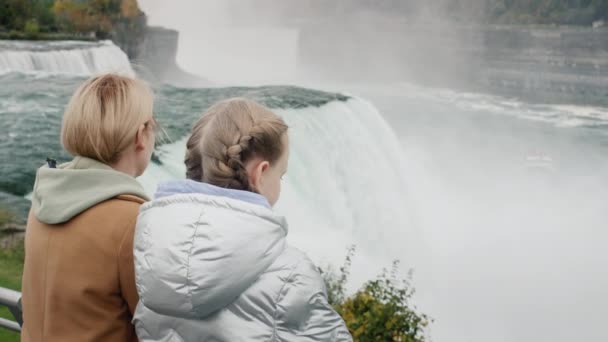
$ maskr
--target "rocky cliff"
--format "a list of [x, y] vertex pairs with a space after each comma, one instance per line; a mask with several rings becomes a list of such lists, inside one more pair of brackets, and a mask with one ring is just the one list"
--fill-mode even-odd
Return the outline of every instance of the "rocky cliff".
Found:
[[176, 58], [178, 49], [179, 35], [178, 31], [173, 30], [160, 27], [148, 27], [146, 31], [145, 38], [136, 59], [133, 60], [137, 72], [143, 77], [157, 83], [165, 83], [182, 87], [202, 87], [210, 85], [208, 81], [200, 77], [187, 73], [178, 66], [176, 62]]

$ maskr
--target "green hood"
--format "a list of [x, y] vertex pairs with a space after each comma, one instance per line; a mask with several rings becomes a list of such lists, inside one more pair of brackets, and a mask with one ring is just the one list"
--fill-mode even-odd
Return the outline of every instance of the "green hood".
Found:
[[71, 162], [60, 165], [56, 168], [42, 167], [38, 170], [32, 198], [32, 209], [38, 220], [47, 224], [57, 224], [66, 222], [77, 215], [101, 202], [120, 195], [134, 195], [145, 200], [149, 199], [143, 188], [136, 179], [124, 173], [114, 170], [109, 166], [95, 160], [83, 157], [76, 157]]

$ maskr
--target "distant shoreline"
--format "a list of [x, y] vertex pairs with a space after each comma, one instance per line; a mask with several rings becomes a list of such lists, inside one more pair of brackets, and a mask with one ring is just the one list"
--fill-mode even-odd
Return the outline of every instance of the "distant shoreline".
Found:
[[17, 40], [40, 41], [58, 41], [65, 40], [88, 41], [92, 42], [101, 40], [97, 38], [84, 35], [80, 35], [68, 33], [38, 33], [34, 35], [21, 32], [12, 31], [10, 32], [0, 32], [0, 40]]

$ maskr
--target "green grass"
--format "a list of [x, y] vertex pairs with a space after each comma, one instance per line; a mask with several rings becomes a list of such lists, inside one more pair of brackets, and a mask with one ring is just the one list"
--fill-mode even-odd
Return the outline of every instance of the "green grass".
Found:
[[[15, 248], [8, 250], [0, 250], [0, 287], [4, 287], [19, 291], [21, 288], [21, 280], [23, 268], [23, 264], [24, 250], [22, 244]], [[0, 329], [0, 341], [5, 342], [14, 342], [19, 341], [19, 334], [4, 329]], [[7, 308], [3, 307], [0, 310], [0, 317], [15, 320]]]

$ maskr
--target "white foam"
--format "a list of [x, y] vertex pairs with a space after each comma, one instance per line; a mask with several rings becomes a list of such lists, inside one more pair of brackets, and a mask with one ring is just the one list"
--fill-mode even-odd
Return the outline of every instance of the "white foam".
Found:
[[577, 127], [594, 126], [608, 124], [608, 108], [591, 106], [539, 104], [535, 105], [527, 104], [516, 99], [477, 93], [464, 92], [440, 88], [430, 88], [406, 83], [402, 83], [397, 86], [383, 87], [382, 92], [386, 94], [393, 94], [397, 93], [401, 96], [406, 98], [431, 100], [449, 103], [462, 110], [469, 111], [487, 112], [492, 114], [513, 116], [529, 120], [546, 122], [558, 127]]
[[[397, 138], [373, 105], [360, 99], [352, 99], [346, 102], [332, 102], [319, 108], [276, 110], [290, 126], [291, 156], [288, 174], [283, 182], [281, 198], [275, 209], [286, 216], [290, 225], [290, 241], [296, 246], [306, 251], [317, 263], [338, 265], [343, 262], [347, 246], [355, 243], [358, 247], [356, 262], [367, 264], [355, 267], [359, 273], [353, 275], [352, 287], [371, 278], [384, 267], [389, 267], [393, 258], [402, 260], [404, 267], [417, 267], [417, 253], [424, 248], [421, 233], [414, 226], [409, 203], [407, 186], [404, 181], [405, 165]], [[139, 180], [149, 192], [153, 192], [159, 181], [185, 177], [183, 158], [185, 151], [185, 138], [163, 147], [156, 152], [163, 165], [153, 164]]]
[[86, 45], [81, 43], [70, 49], [70, 44], [56, 45], [50, 45], [43, 49], [31, 44], [29, 51], [26, 44], [4, 47], [0, 52], [0, 74], [15, 72], [29, 74], [52, 75], [65, 74], [70, 75], [87, 76], [109, 72], [121, 74], [133, 77], [135, 74], [125, 53], [110, 41]]

